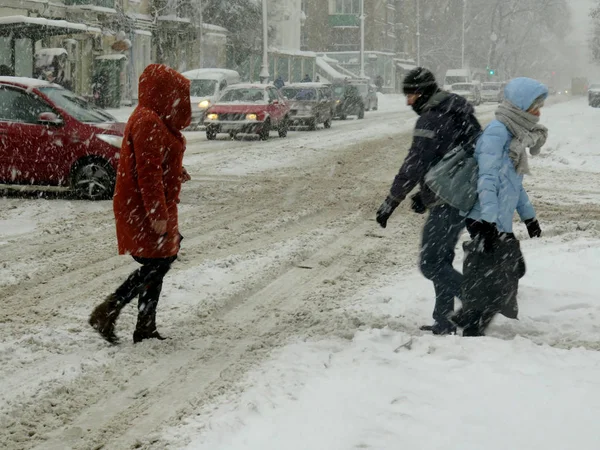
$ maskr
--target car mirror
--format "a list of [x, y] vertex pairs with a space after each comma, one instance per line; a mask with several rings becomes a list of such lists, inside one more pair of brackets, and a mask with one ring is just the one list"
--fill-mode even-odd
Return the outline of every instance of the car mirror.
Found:
[[39, 115], [38, 119], [38, 123], [43, 125], [47, 125], [60, 126], [63, 124], [63, 120], [56, 114], [52, 112], [44, 112]]

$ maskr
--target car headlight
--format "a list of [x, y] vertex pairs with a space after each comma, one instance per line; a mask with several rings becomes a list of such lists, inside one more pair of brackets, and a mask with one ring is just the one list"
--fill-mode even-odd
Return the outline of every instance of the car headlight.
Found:
[[210, 101], [206, 100], [202, 100], [198, 105], [199, 108], [202, 109], [207, 109], [210, 105], [211, 104]]
[[212, 113], [210, 114], [208, 114], [207, 117], [208, 120], [218, 120], [219, 117], [218, 114]]
[[246, 115], [246, 120], [252, 121], [256, 121], [257, 119], [257, 115], [252, 113]]
[[122, 136], [111, 135], [105, 134], [99, 134], [95, 136], [105, 142], [117, 148], [121, 148], [122, 144], [123, 138]]
[[337, 99], [336, 102], [336, 104], [339, 104], [341, 100]]

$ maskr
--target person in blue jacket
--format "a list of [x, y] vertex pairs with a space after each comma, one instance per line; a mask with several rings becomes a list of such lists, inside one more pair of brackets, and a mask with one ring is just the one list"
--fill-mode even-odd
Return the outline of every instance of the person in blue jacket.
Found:
[[465, 256], [463, 267], [463, 277], [462, 294], [463, 308], [452, 317], [452, 321], [463, 329], [463, 336], [481, 336], [495, 315], [506, 310], [507, 303], [513, 301], [516, 309], [516, 294], [519, 278], [524, 275], [525, 267], [518, 240], [513, 233], [513, 218], [516, 211], [526, 226], [530, 237], [541, 237], [541, 231], [534, 208], [523, 185], [523, 176], [530, 173], [528, 151], [533, 155], [537, 155], [547, 140], [548, 129], [539, 123], [541, 109], [548, 94], [548, 88], [536, 80], [528, 78], [515, 78], [505, 86], [505, 99], [496, 112], [496, 118], [486, 128], [476, 144], [475, 155], [479, 166], [478, 201], [468, 215], [466, 223], [472, 240], [464, 244]]

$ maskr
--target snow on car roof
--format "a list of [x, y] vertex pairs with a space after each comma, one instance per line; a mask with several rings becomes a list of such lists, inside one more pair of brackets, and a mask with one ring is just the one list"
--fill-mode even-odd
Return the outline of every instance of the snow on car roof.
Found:
[[230, 85], [227, 89], [227, 90], [240, 89], [264, 89], [268, 87], [275, 87], [271, 84], [249, 83], [239, 83], [241, 84]]
[[16, 84], [30, 88], [43, 87], [49, 86], [56, 87], [60, 87], [59, 85], [51, 83], [47, 81], [33, 78], [24, 77], [0, 76], [0, 82]]
[[305, 83], [299, 82], [298, 83], [294, 83], [286, 84], [283, 88], [289, 87], [298, 88], [316, 88], [329, 87], [329, 84], [317, 82], [309, 82]]

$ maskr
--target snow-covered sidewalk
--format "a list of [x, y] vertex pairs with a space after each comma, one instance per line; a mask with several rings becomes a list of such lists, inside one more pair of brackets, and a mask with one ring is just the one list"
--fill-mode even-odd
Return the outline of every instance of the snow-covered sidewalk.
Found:
[[[391, 325], [378, 330], [365, 325], [351, 340], [299, 340], [275, 352], [267, 363], [249, 373], [239, 387], [243, 394], [227, 394], [163, 433], [161, 445], [192, 450], [256, 450], [281, 449], [344, 450], [356, 448], [437, 450], [441, 448], [468, 450], [542, 449], [547, 450], [597, 450], [600, 446], [600, 434], [595, 427], [600, 410], [600, 296], [600, 240], [597, 225], [570, 223], [566, 216], [563, 227], [546, 227], [546, 238], [527, 240], [522, 226], [517, 226], [529, 270], [519, 290], [520, 321], [497, 317], [485, 338], [471, 339], [456, 336], [438, 337], [419, 334], [418, 325], [429, 322], [433, 301], [433, 286], [414, 269], [390, 271], [346, 300], [345, 313], [378, 317]], [[589, 110], [581, 98], [544, 109], [543, 121], [550, 129], [551, 138], [541, 158], [532, 159], [534, 189], [556, 183], [556, 172], [564, 185], [563, 201], [585, 190], [588, 204], [600, 193], [589, 172], [599, 170], [600, 153], [593, 130], [600, 110]]]

